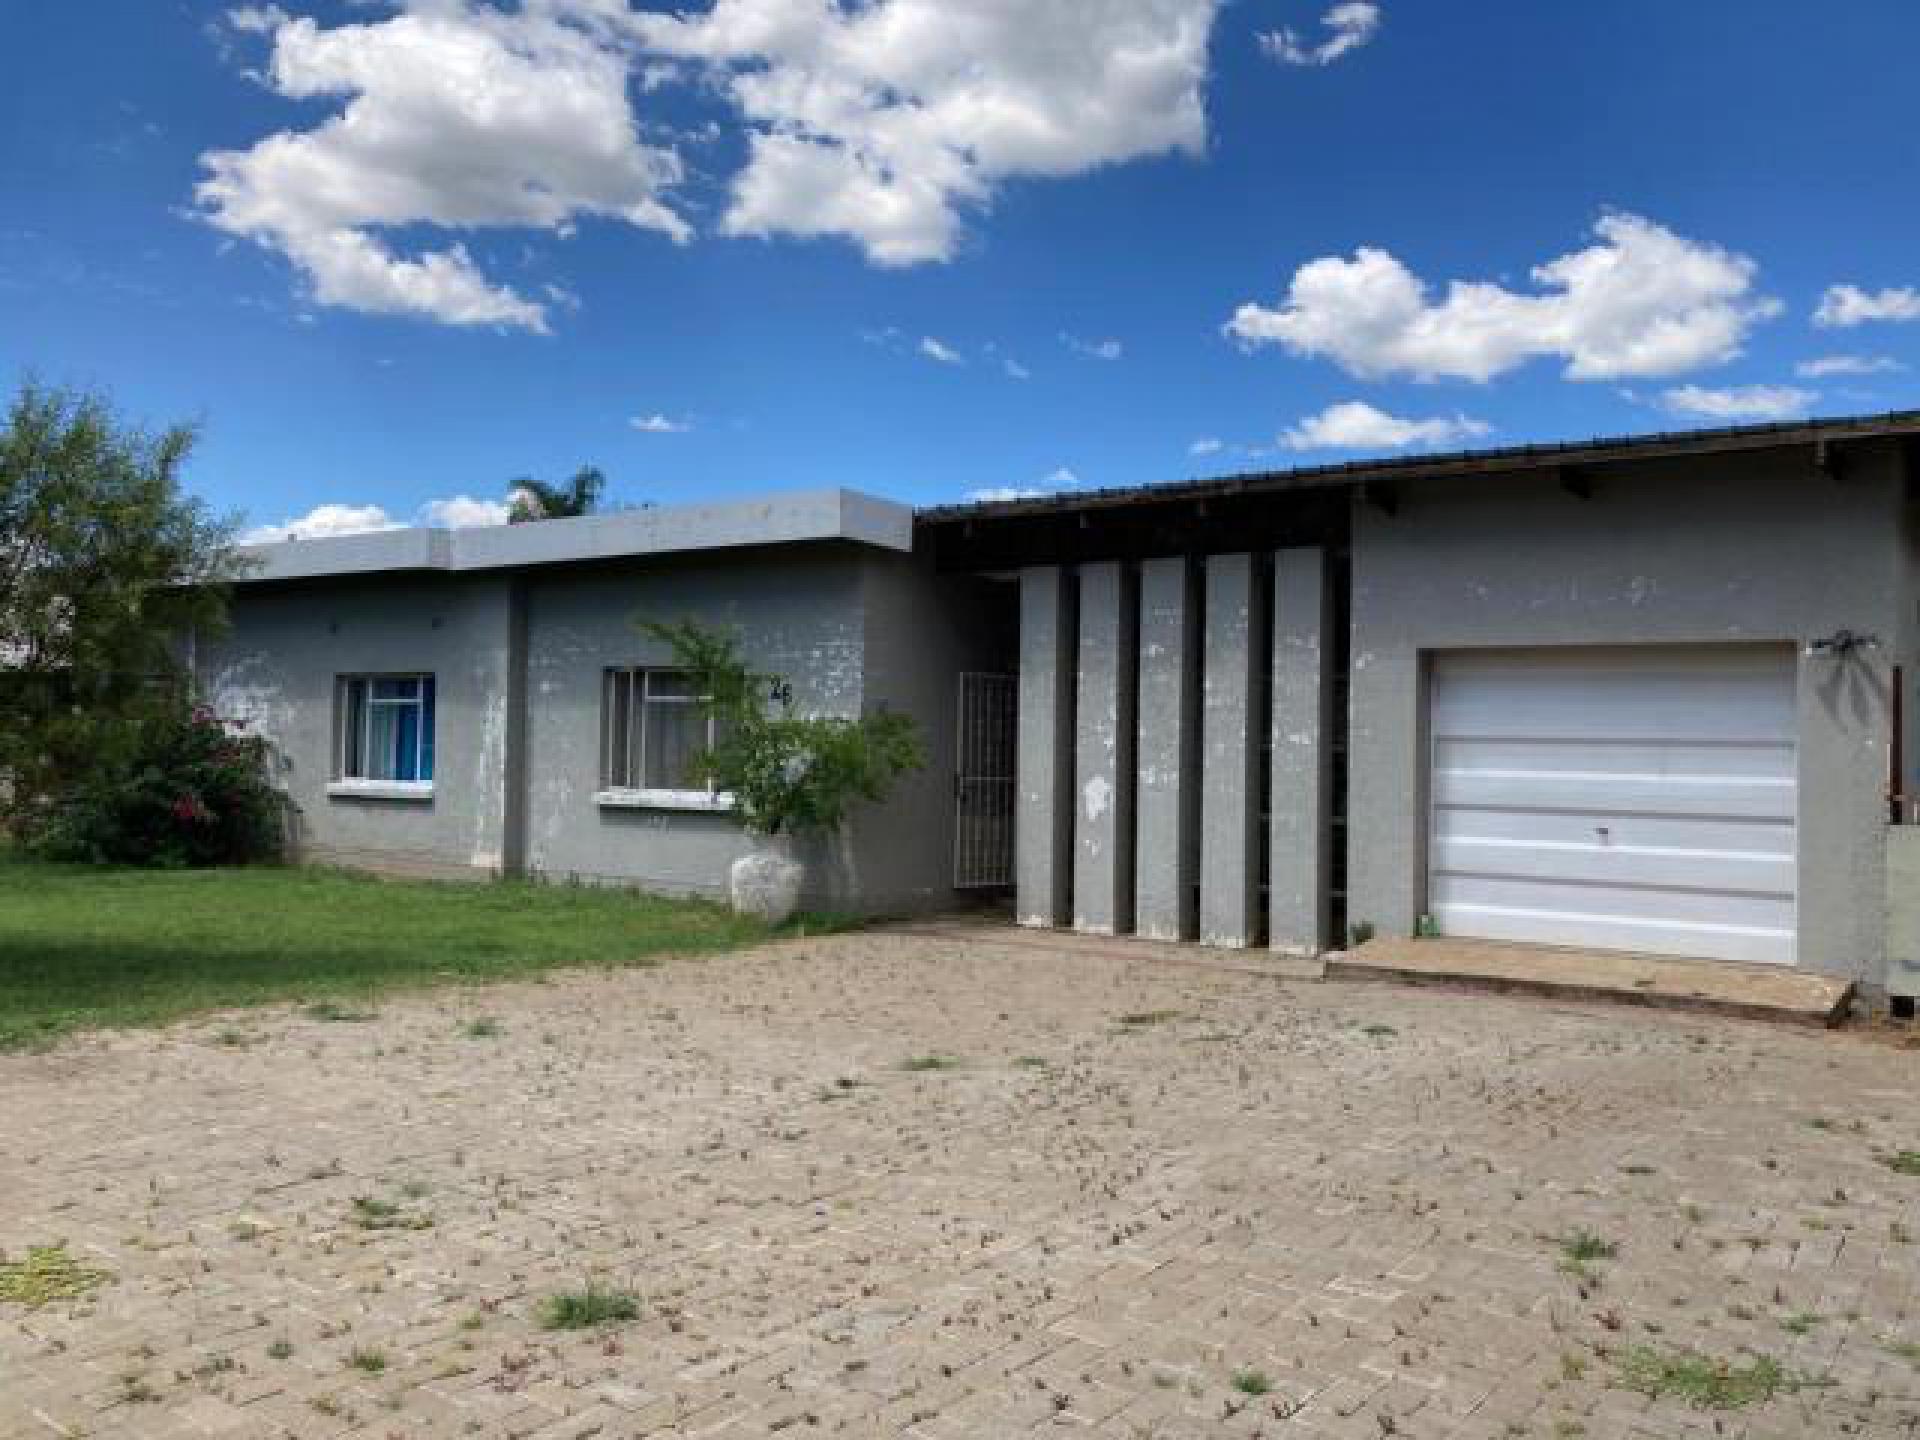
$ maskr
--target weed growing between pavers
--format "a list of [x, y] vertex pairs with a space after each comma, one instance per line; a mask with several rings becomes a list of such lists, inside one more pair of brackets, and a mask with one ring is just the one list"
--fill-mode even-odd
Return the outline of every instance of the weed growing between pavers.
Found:
[[1701, 1409], [1734, 1409], [1769, 1401], [1778, 1394], [1795, 1392], [1807, 1382], [1790, 1374], [1772, 1357], [1756, 1353], [1745, 1365], [1684, 1350], [1664, 1350], [1640, 1344], [1625, 1351], [1617, 1360], [1622, 1385], [1654, 1399], [1675, 1398]]
[[67, 1253], [64, 1243], [30, 1248], [24, 1260], [10, 1262], [0, 1258], [0, 1300], [36, 1309], [58, 1300], [82, 1298], [111, 1278], [106, 1271], [82, 1265]]
[[626, 1292], [606, 1289], [591, 1284], [582, 1290], [557, 1293], [541, 1303], [538, 1318], [542, 1328], [564, 1330], [592, 1328], [636, 1319], [639, 1312], [638, 1299]]
[[1593, 1267], [1595, 1261], [1615, 1259], [1618, 1252], [1617, 1244], [1584, 1229], [1574, 1231], [1560, 1242], [1561, 1258], [1559, 1266], [1561, 1271], [1586, 1284], [1598, 1283], [1599, 1276]]
[[371, 1231], [404, 1230], [422, 1230], [432, 1227], [432, 1217], [422, 1212], [408, 1210], [394, 1202], [372, 1196], [354, 1196], [351, 1202], [350, 1221], [358, 1228]]

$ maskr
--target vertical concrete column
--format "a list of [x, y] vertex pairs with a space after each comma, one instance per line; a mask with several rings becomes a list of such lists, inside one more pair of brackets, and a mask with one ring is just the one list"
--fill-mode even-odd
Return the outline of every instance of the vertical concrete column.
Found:
[[1204, 944], [1228, 947], [1248, 946], [1256, 935], [1258, 874], [1258, 772], [1264, 717], [1254, 714], [1262, 671], [1263, 617], [1255, 603], [1257, 564], [1250, 554], [1210, 556], [1206, 561], [1202, 717], [1202, 777], [1199, 938]]
[[1138, 716], [1135, 873], [1135, 930], [1141, 936], [1163, 940], [1192, 939], [1198, 934], [1195, 894], [1198, 860], [1200, 719], [1198, 570], [1188, 558], [1172, 557], [1144, 561], [1139, 574]]
[[1075, 707], [1074, 928], [1096, 934], [1128, 933], [1133, 927], [1135, 762], [1138, 595], [1132, 567], [1111, 561], [1084, 565], [1079, 568], [1077, 684]]
[[1020, 662], [1018, 708], [1017, 801], [1015, 823], [1016, 913], [1019, 924], [1044, 927], [1068, 924], [1071, 892], [1073, 682], [1076, 621], [1072, 575], [1057, 565], [1025, 568], [1020, 574]]
[[1330, 616], [1327, 566], [1318, 548], [1291, 548], [1275, 554], [1272, 636], [1272, 719], [1269, 820], [1268, 933], [1272, 948], [1311, 953], [1326, 947], [1330, 909], [1328, 856], [1331, 773], [1327, 742], [1332, 686], [1329, 670], [1332, 647], [1323, 631]]

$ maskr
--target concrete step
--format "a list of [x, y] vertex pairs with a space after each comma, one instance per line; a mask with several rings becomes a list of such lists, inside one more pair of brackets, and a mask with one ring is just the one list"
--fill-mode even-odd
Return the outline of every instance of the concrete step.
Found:
[[1706, 960], [1472, 940], [1377, 938], [1354, 950], [1328, 956], [1327, 975], [1334, 979], [1440, 983], [1586, 999], [1611, 1000], [1769, 1020], [1831, 1026], [1845, 1019], [1854, 988], [1852, 982], [1788, 968]]

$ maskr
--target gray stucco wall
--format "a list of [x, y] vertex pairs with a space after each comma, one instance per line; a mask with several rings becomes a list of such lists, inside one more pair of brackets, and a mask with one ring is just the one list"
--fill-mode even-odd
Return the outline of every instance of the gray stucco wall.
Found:
[[[983, 582], [936, 577], [925, 560], [866, 546], [828, 543], [505, 573], [497, 576], [364, 576], [241, 588], [230, 635], [198, 654], [203, 690], [222, 713], [248, 719], [275, 742], [280, 779], [297, 808], [304, 857], [415, 873], [485, 875], [522, 862], [533, 873], [722, 896], [729, 864], [752, 844], [730, 815], [599, 805], [602, 678], [607, 667], [670, 664], [670, 653], [635, 627], [635, 618], [692, 619], [737, 631], [750, 665], [788, 678], [802, 710], [850, 717], [877, 703], [911, 714], [923, 729], [929, 764], [884, 807], [860, 806], [846, 834], [811, 845], [809, 906], [891, 913], [951, 905], [954, 697], [961, 668], [1004, 668], [1012, 631]], [[341, 673], [424, 671], [437, 676], [436, 775], [431, 799], [348, 799], [326, 793], [333, 776], [334, 682]], [[514, 659], [524, 656], [524, 709], [515, 709]]]
[[[380, 583], [334, 582], [242, 590], [233, 603], [233, 627], [225, 637], [200, 646], [196, 659], [203, 692], [223, 716], [245, 720], [273, 742], [278, 780], [295, 806], [295, 838], [303, 858], [434, 874], [485, 874], [503, 864], [503, 816], [508, 684], [509, 582], [504, 578], [420, 577]], [[342, 798], [325, 793], [333, 774], [334, 684], [340, 674], [424, 671], [436, 675], [436, 778], [431, 800]]]
[[[790, 679], [798, 706], [818, 714], [853, 715], [859, 713], [864, 639], [858, 564], [851, 552], [769, 553], [730, 556], [724, 563], [694, 560], [531, 575], [527, 595], [527, 865], [536, 874], [635, 883], [674, 893], [723, 894], [728, 865], [751, 847], [736, 821], [726, 815], [599, 806], [602, 676], [608, 667], [672, 664], [669, 648], [638, 630], [636, 619], [691, 620], [737, 632], [747, 664]], [[804, 903], [839, 905], [847, 900], [844, 847], [828, 846], [809, 856], [813, 888]]]
[[1848, 657], [1799, 658], [1799, 965], [1876, 984], [1884, 974], [1884, 795], [1888, 748], [1890, 667], [1908, 636], [1898, 598], [1905, 590], [1902, 485], [1893, 453], [1860, 448], [1839, 478], [1817, 474], [1803, 455], [1731, 456], [1690, 463], [1684, 478], [1653, 468], [1607, 470], [1584, 501], [1547, 480], [1473, 479], [1408, 486], [1394, 515], [1356, 499], [1353, 532], [1349, 917], [1393, 934], [1410, 934], [1424, 902], [1425, 768], [1423, 754], [1425, 657], [1435, 650], [1469, 647], [1809, 640], [1845, 628], [1876, 633], [1883, 645]]

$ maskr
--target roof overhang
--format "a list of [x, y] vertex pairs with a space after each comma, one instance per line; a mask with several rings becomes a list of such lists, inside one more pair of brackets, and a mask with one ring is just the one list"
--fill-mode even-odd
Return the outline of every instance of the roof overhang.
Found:
[[912, 550], [913, 516], [910, 508], [848, 489], [788, 492], [744, 501], [652, 508], [515, 525], [455, 530], [412, 528], [242, 547], [242, 554], [254, 564], [241, 584], [399, 572], [478, 572], [694, 554], [754, 547], [840, 542], [899, 552]]

